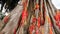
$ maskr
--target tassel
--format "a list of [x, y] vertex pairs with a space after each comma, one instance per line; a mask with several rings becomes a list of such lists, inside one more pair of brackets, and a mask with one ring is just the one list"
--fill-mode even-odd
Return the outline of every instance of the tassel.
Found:
[[9, 16], [5, 16], [3, 20], [5, 24], [8, 22], [9, 18]]
[[40, 27], [40, 25], [41, 19], [42, 18], [38, 17], [38, 20], [37, 25], [39, 29]]

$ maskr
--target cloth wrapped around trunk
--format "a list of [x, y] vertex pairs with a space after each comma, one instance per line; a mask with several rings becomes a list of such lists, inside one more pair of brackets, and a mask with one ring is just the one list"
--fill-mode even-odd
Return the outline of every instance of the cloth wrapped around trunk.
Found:
[[[59, 20], [60, 14], [59, 15], [60, 12], [56, 11], [56, 9], [52, 3], [52, 1], [50, 0], [21, 0], [20, 4], [17, 5], [11, 12], [8, 16], [8, 17], [5, 18], [9, 21], [5, 22], [7, 23], [4, 22], [5, 17], [0, 23], [1, 24], [0, 27], [0, 34], [60, 34], [60, 18]], [[9, 17], [9, 19], [7, 18]], [[21, 4], [22, 4], [22, 5], [21, 6]], [[58, 16], [58, 17], [57, 18], [57, 16]], [[5, 19], [5, 21], [6, 21], [6, 20]], [[57, 25], [56, 26], [56, 24], [57, 24]]]

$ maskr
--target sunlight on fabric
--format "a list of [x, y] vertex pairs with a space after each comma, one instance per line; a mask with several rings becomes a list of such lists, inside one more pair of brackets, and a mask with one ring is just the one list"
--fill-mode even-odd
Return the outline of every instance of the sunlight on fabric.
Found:
[[60, 0], [52, 0], [52, 2], [57, 9], [60, 9]]

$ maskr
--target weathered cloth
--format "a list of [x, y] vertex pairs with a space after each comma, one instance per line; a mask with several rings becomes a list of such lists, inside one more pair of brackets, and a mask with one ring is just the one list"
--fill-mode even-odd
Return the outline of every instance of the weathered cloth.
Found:
[[[25, 2], [22, 7], [22, 5], [17, 5], [11, 12], [9, 16], [9, 19], [7, 23], [4, 23], [3, 19], [1, 22], [0, 20], [0, 34], [60, 34], [60, 28], [59, 30], [60, 26], [60, 22], [59, 21], [59, 26], [56, 25], [56, 21], [54, 17], [56, 16], [55, 8], [52, 3], [51, 0], [30, 0], [26, 1], [22, 1]], [[55, 17], [57, 18], [57, 22], [59, 18]], [[27, 4], [27, 2], [28, 2], [28, 3]], [[60, 15], [60, 14], [59, 13], [59, 15]], [[58, 17], [59, 17], [59, 16], [58, 15]]]

